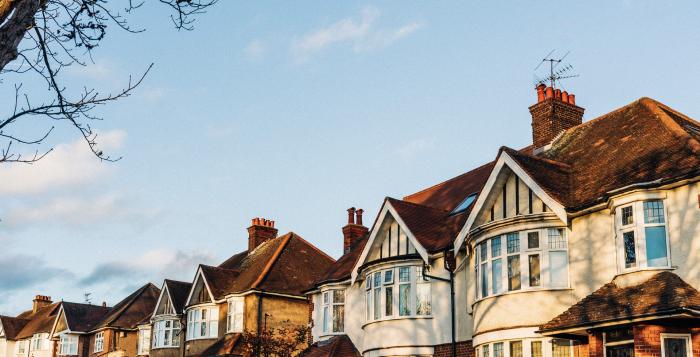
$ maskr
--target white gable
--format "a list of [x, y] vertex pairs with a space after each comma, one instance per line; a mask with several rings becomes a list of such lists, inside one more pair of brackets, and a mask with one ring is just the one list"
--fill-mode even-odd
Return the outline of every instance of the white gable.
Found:
[[193, 284], [185, 304], [186, 306], [191, 305], [210, 302], [214, 301], [213, 295], [212, 295], [202, 271], [201, 266], [197, 272], [194, 284]]
[[413, 254], [418, 254], [428, 264], [428, 253], [419, 243], [398, 214], [388, 201], [385, 201], [376, 223], [373, 227], [368, 240], [359, 259], [353, 268], [351, 275], [351, 283], [354, 283], [358, 274], [359, 267], [368, 262], [384, 258]]
[[166, 283], [164, 283], [152, 317], [163, 315], [174, 315], [176, 314], [168, 288]]
[[492, 221], [513, 217], [519, 215], [533, 214], [547, 212], [552, 212], [565, 223], [567, 223], [567, 216], [564, 206], [548, 195], [504, 150], [499, 157], [466, 222], [455, 240], [455, 250], [459, 249], [465, 241], [467, 235], [473, 228]]

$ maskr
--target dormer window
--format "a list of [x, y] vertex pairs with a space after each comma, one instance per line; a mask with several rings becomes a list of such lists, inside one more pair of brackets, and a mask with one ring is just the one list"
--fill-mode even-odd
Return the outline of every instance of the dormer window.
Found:
[[670, 266], [668, 237], [667, 233], [664, 204], [662, 200], [647, 200], [634, 202], [617, 208], [616, 212], [617, 238], [618, 255], [622, 271], [647, 268], [662, 268]]

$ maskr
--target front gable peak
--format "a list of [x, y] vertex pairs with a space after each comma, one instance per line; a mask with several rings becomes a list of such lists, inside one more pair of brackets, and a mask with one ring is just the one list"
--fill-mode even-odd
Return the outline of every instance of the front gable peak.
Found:
[[214, 302], [215, 300], [213, 295], [206, 280], [205, 274], [203, 272], [202, 266], [200, 265], [197, 271], [194, 282], [191, 289], [185, 304], [185, 306]]

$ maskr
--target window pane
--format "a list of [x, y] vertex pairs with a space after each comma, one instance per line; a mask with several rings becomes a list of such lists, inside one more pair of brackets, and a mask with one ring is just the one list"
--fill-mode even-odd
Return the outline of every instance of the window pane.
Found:
[[540, 341], [532, 341], [531, 344], [531, 357], [542, 357], [542, 342]]
[[624, 232], [623, 235], [624, 254], [625, 262], [625, 268], [629, 268], [636, 267], [636, 250], [635, 243], [634, 230], [629, 232]]
[[528, 235], [528, 249], [535, 249], [539, 248], [540, 245], [539, 232], [534, 231], [536, 232], [529, 232]]
[[328, 332], [329, 318], [329, 311], [328, 306], [324, 306], [323, 309], [323, 330], [324, 332]]
[[410, 280], [410, 267], [400, 267], [399, 270], [399, 281], [402, 282], [409, 282]]
[[550, 283], [552, 287], [568, 287], [568, 263], [567, 252], [563, 251], [556, 251], [554, 252], [550, 252], [549, 258], [550, 260]]
[[375, 288], [380, 286], [381, 284], [381, 272], [379, 272], [374, 274], [374, 278], [373, 285]]
[[427, 283], [421, 284], [416, 284], [416, 292], [417, 296], [416, 303], [416, 315], [431, 315], [431, 284]]
[[507, 236], [507, 252], [508, 254], [520, 252], [520, 244], [519, 235], [516, 231], [515, 233], [509, 233]]
[[503, 343], [501, 342], [499, 343], [494, 343], [493, 346], [493, 357], [503, 357]]
[[501, 237], [495, 237], [497, 238], [493, 238], [490, 240], [491, 244], [491, 256], [493, 257], [497, 257], [501, 255]]
[[371, 292], [369, 289], [366, 293], [366, 319], [369, 320], [370, 320], [371, 316]]
[[385, 290], [385, 315], [388, 316], [392, 316], [393, 314], [393, 288], [391, 287], [386, 287]]
[[566, 240], [563, 233], [563, 229], [553, 229], [549, 228], [548, 231], [548, 241], [549, 249], [566, 249], [567, 247]]
[[323, 302], [324, 304], [328, 304], [329, 302], [329, 294], [330, 296], [329, 292], [325, 292], [324, 294], [323, 292]]
[[345, 298], [344, 290], [334, 290], [333, 293], [333, 303], [344, 303], [344, 296]]
[[520, 277], [520, 258], [519, 254], [514, 256], [509, 256], [507, 262], [508, 268], [507, 266], [508, 272], [508, 290], [511, 291], [515, 290], [519, 290], [521, 286]]
[[389, 284], [393, 283], [393, 270], [388, 270], [384, 272], [384, 282], [385, 284]]
[[643, 203], [644, 209], [644, 219], [646, 224], [653, 223], [664, 223], [665, 221], [664, 217], [663, 202], [658, 200], [653, 201], [647, 201]]
[[379, 319], [381, 316], [381, 289], [377, 288], [378, 289], [374, 289], [374, 298], [373, 296], [374, 302], [374, 319]]
[[523, 341], [514, 341], [510, 342], [510, 357], [523, 357], [522, 342]]
[[482, 263], [488, 259], [488, 250], [486, 242], [484, 242], [480, 244], [481, 250], [480, 255], [480, 259]]
[[529, 286], [533, 287], [540, 286], [540, 255], [529, 255], [528, 259], [529, 271]]
[[344, 305], [334, 305], [333, 308], [333, 332], [343, 332], [344, 330]]
[[665, 357], [687, 357], [687, 338], [663, 338], [664, 342], [663, 346], [664, 350]]
[[493, 294], [499, 294], [502, 288], [501, 278], [502, 276], [502, 259], [497, 259], [492, 262], [492, 290]]
[[409, 304], [410, 296], [410, 284], [400, 284], [399, 287], [399, 314], [402, 316], [406, 316], [410, 315], [410, 308]]
[[630, 225], [634, 223], [633, 212], [633, 207], [631, 206], [627, 206], [629, 207], [624, 207], [621, 209], [622, 223], [623, 226]]
[[561, 339], [552, 339], [552, 357], [571, 357], [571, 348], [569, 340]]
[[484, 345], [482, 348], [482, 357], [489, 357], [489, 345]]
[[647, 255], [647, 265], [650, 267], [663, 267], [668, 265], [665, 226], [657, 226], [653, 227], [645, 227], [645, 235]]
[[488, 282], [488, 265], [486, 264], [482, 264], [480, 268], [481, 274], [481, 297], [485, 297], [489, 295]]

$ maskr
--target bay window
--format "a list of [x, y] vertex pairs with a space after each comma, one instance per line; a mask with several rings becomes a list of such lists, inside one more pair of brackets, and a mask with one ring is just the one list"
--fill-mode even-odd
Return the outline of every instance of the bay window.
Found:
[[330, 290], [322, 292], [322, 323], [323, 333], [340, 333], [344, 332], [344, 314], [345, 294], [345, 290], [339, 289], [334, 290]]
[[78, 336], [74, 335], [66, 334], [61, 334], [59, 342], [59, 351], [58, 355], [66, 356], [77, 355]]
[[616, 212], [617, 240], [617, 246], [620, 270], [624, 271], [642, 268], [670, 267], [668, 237], [667, 233], [664, 204], [662, 200], [647, 200], [634, 202], [617, 208]]
[[379, 320], [398, 317], [421, 316], [430, 316], [432, 312], [432, 298], [431, 283], [429, 279], [423, 275], [423, 266], [401, 266], [399, 267], [368, 273], [366, 279], [366, 310], [367, 321]]
[[95, 352], [102, 352], [104, 348], [104, 332], [99, 332], [95, 334], [94, 351]]
[[228, 300], [227, 323], [227, 332], [231, 333], [234, 332], [243, 332], [244, 303], [244, 297], [236, 297]]
[[210, 338], [218, 338], [218, 316], [219, 312], [217, 307], [199, 307], [188, 310], [187, 317], [187, 340]]
[[[179, 319], [169, 319], [167, 320], [160, 320], [155, 322], [153, 326], [153, 348], [162, 348], [179, 347], [179, 338], [181, 327]], [[188, 338], [190, 337], [190, 333], [188, 329]]]
[[[482, 240], [475, 246], [474, 262], [476, 282], [476, 298], [479, 299], [512, 291], [568, 287], [568, 244], [564, 228], [546, 228], [541, 229], [508, 233]], [[546, 238], [544, 243], [542, 237]]]
[[545, 356], [550, 357], [573, 357], [573, 341], [565, 339], [551, 338], [524, 338], [526, 339], [505, 340], [489, 342], [480, 345], [475, 348], [475, 356], [480, 357], [541, 357]]

